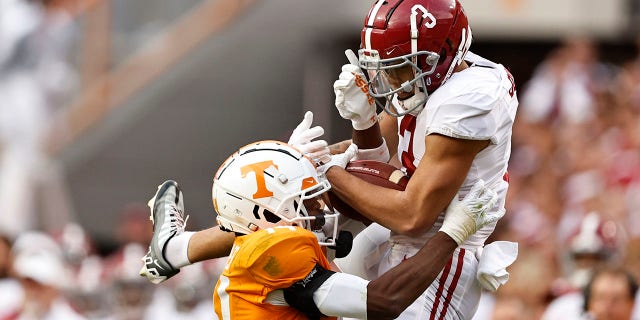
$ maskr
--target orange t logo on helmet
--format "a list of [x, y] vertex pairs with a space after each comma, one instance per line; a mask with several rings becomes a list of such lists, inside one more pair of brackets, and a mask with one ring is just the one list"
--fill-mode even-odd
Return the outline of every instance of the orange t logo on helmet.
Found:
[[[266, 185], [265, 176], [264, 170], [272, 166], [278, 169], [277, 165], [273, 163], [270, 159], [269, 161], [258, 162], [241, 167], [241, 174], [243, 178], [246, 178], [247, 174], [253, 172], [255, 175], [257, 190], [253, 195], [253, 199], [257, 199], [262, 198], [273, 196], [273, 192], [267, 189]], [[301, 190], [308, 188], [317, 184], [317, 181], [313, 177], [309, 177], [302, 180]]]
[[259, 162], [247, 165], [241, 168], [241, 174], [244, 179], [249, 172], [254, 172], [256, 180], [257, 190], [253, 195], [253, 199], [263, 198], [273, 196], [273, 192], [267, 189], [266, 186], [264, 174], [264, 170], [272, 166], [274, 166], [277, 170], [278, 166], [273, 163], [274, 162], [270, 160], [268, 161]]

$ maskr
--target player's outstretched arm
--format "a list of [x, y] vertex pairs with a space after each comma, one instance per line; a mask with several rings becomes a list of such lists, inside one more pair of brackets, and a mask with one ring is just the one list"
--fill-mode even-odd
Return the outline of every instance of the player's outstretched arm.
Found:
[[414, 256], [407, 259], [375, 280], [369, 283], [367, 290], [367, 308], [368, 319], [391, 319], [396, 317], [424, 292], [437, 276], [458, 246], [478, 230], [488, 224], [496, 221], [504, 215], [504, 211], [492, 212], [498, 198], [497, 193], [486, 186], [483, 180], [479, 180], [461, 202], [456, 195], [448, 208], [443, 225], [438, 233], [425, 244]]
[[157, 284], [163, 282], [177, 274], [183, 266], [205, 260], [227, 256], [231, 249], [234, 239], [234, 234], [220, 230], [218, 226], [196, 232], [184, 231], [188, 217], [184, 215], [184, 207], [183, 194], [177, 182], [168, 180], [159, 185], [155, 194], [148, 203], [151, 210], [151, 220], [153, 224], [153, 236], [148, 253], [142, 258], [143, 264], [139, 274], [146, 277], [150, 282]]
[[459, 244], [444, 232], [439, 232], [428, 241], [416, 255], [405, 260], [397, 266], [391, 269], [377, 279], [370, 282], [367, 288], [367, 319], [395, 319], [414, 301], [423, 293], [436, 278]]
[[496, 221], [504, 215], [504, 211], [496, 212], [491, 212], [498, 198], [496, 192], [486, 187], [483, 180], [479, 180], [463, 200], [459, 201], [457, 195], [448, 207], [443, 225], [438, 233], [425, 244], [414, 256], [407, 259], [378, 278], [370, 283], [367, 289], [367, 309], [368, 319], [391, 319], [396, 317], [423, 293], [437, 276], [458, 246], [478, 230], [488, 224]]
[[187, 253], [190, 263], [194, 263], [228, 256], [232, 248], [235, 237], [234, 233], [230, 232], [222, 231], [219, 226], [215, 226], [208, 229], [202, 230], [194, 233], [191, 238], [188, 245]]

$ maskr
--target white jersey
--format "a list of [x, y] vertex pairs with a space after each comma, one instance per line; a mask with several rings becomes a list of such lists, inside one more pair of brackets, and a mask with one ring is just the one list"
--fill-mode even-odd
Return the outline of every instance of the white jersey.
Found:
[[[507, 165], [510, 155], [512, 128], [518, 104], [512, 77], [502, 65], [496, 64], [469, 52], [465, 58], [471, 66], [455, 74], [429, 97], [424, 109], [417, 116], [409, 115], [399, 118], [399, 135], [398, 156], [407, 174], [412, 175], [425, 153], [425, 137], [430, 134], [438, 134], [462, 139], [481, 140], [490, 140], [490, 144], [475, 157], [460, 192], [463, 197], [478, 179], [482, 179], [501, 196], [497, 208], [503, 209], [508, 185]], [[476, 277], [481, 247], [495, 228], [494, 224], [485, 227], [472, 236], [458, 248], [429, 288], [397, 318], [404, 320], [430, 319], [449, 320], [470, 319], [476, 311], [482, 290]], [[353, 249], [348, 257], [335, 263], [344, 271], [357, 273], [367, 277], [376, 272], [380, 275], [412, 256], [440, 229], [445, 213], [441, 213], [431, 230], [419, 237], [410, 237], [391, 233], [388, 242], [380, 243], [379, 239], [389, 234], [385, 228], [371, 226], [355, 238]], [[355, 261], [352, 257], [360, 259]]]
[[[425, 152], [424, 138], [430, 134], [439, 134], [455, 138], [474, 140], [490, 140], [490, 145], [475, 157], [467, 176], [460, 189], [460, 196], [464, 196], [478, 179], [482, 179], [499, 194], [498, 208], [504, 208], [508, 184], [507, 166], [510, 155], [512, 128], [518, 105], [513, 78], [506, 68], [469, 52], [464, 60], [470, 62], [470, 67], [454, 74], [443, 85], [430, 95], [424, 108], [417, 116], [409, 115], [398, 118], [399, 140], [397, 154], [407, 175], [412, 175]], [[482, 246], [494, 229], [495, 223], [484, 227], [462, 244], [462, 248], [476, 248]], [[413, 242], [420, 245], [434, 235], [440, 228], [444, 219], [444, 212], [439, 216], [431, 230], [418, 239], [392, 234], [391, 238], [400, 242]]]

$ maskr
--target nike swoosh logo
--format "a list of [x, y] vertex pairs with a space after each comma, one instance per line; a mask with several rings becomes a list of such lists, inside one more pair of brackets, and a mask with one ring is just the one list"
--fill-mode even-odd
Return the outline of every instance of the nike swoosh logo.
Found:
[[391, 53], [393, 53], [397, 48], [398, 47], [394, 47], [389, 50], [387, 50], [385, 51], [387, 55], [391, 55]]

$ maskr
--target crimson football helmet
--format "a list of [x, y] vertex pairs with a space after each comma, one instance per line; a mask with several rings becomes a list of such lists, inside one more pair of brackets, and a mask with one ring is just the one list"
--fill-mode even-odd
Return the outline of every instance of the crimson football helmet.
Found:
[[[472, 36], [467, 17], [459, 1], [455, 0], [379, 0], [374, 4], [364, 22], [364, 27], [361, 34], [361, 48], [359, 52], [359, 66], [368, 72], [370, 94], [377, 98], [386, 98], [387, 102], [383, 107], [387, 113], [396, 116], [401, 116], [423, 107], [429, 94], [442, 85], [451, 75], [453, 71], [463, 60], [471, 44]], [[409, 101], [398, 99], [398, 103], [391, 103], [392, 98], [402, 91], [413, 94]]]
[[569, 237], [569, 248], [570, 252], [573, 256], [588, 255], [592, 255], [597, 256], [604, 260], [608, 259], [621, 249], [621, 245], [623, 237], [622, 228], [613, 220], [604, 218], [597, 213], [591, 212], [584, 217], [576, 231]]
[[575, 231], [568, 239], [568, 246], [563, 267], [567, 276], [568, 283], [575, 288], [580, 288], [586, 285], [594, 270], [599, 266], [609, 263], [617, 263], [624, 253], [624, 244], [627, 238], [622, 227], [614, 220], [603, 216], [596, 212], [592, 212], [584, 216], [580, 224]]
[[327, 235], [324, 239], [319, 239], [320, 245], [335, 246], [338, 225], [337, 220], [338, 214], [324, 209], [324, 204], [320, 199], [331, 187], [326, 177], [318, 175], [316, 168], [310, 159], [291, 146], [282, 142], [272, 141], [260, 141], [241, 148], [224, 162], [215, 175], [212, 190], [213, 204], [217, 213], [217, 223], [226, 230], [244, 234], [249, 234], [258, 230], [281, 226], [289, 226], [296, 225], [312, 231], [321, 231]]

